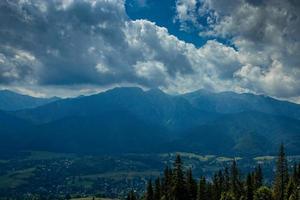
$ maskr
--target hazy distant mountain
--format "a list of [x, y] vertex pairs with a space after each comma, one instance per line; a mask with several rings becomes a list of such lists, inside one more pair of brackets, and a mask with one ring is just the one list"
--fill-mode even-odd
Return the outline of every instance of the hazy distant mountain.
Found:
[[[300, 126], [299, 115], [300, 105], [278, 100], [268, 97], [249, 94], [239, 94], [230, 92], [216, 93], [211, 93], [204, 90], [177, 96], [169, 95], [157, 89], [145, 91], [139, 88], [116, 88], [105, 92], [89, 96], [84, 96], [79, 98], [61, 99], [35, 108], [11, 112], [0, 112], [0, 118], [8, 121], [8, 125], [0, 122], [0, 130], [11, 134], [0, 134], [1, 142], [5, 144], [6, 148], [15, 148], [84, 153], [88, 152], [97, 153], [151, 152], [184, 151], [189, 151], [214, 154], [259, 154], [274, 153], [280, 143], [284, 142], [290, 152], [296, 154], [300, 154]], [[14, 124], [21, 124], [23, 128], [19, 129], [15, 128]]]
[[52, 98], [38, 98], [20, 94], [7, 90], [1, 90], [0, 93], [0, 110], [11, 111], [24, 109], [33, 108], [52, 102], [57, 100], [60, 99], [56, 97]]

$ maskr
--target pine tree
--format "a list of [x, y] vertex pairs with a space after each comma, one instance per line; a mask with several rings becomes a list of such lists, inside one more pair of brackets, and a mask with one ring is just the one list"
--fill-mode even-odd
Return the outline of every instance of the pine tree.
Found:
[[234, 196], [231, 192], [223, 192], [221, 196], [220, 200], [236, 200]]
[[254, 200], [273, 200], [272, 195], [272, 191], [267, 187], [263, 186], [259, 188], [254, 194]]
[[255, 169], [255, 170], [253, 178], [254, 179], [253, 182], [253, 186], [254, 190], [256, 190], [262, 186], [263, 184], [263, 176], [262, 169], [260, 165], [258, 165]]
[[[205, 177], [201, 177], [198, 185], [193, 177], [191, 169], [188, 169], [186, 173], [183, 173], [183, 165], [180, 157], [178, 154], [174, 163], [174, 168], [165, 167], [163, 179], [156, 179], [154, 189], [150, 180], [147, 187], [147, 191], [142, 199], [147, 200], [300, 200], [300, 186], [299, 182], [300, 170], [300, 163], [294, 165], [293, 173], [289, 178], [288, 171], [288, 167], [283, 145], [281, 145], [278, 159], [276, 167], [276, 175], [273, 190], [273, 194], [271, 189], [263, 185], [263, 178], [261, 166], [257, 166], [254, 171], [248, 174], [246, 179], [241, 179], [238, 167], [235, 159], [233, 162], [229, 172], [228, 168], [225, 168], [224, 172], [221, 170], [212, 177], [212, 182], [208, 182]], [[128, 195], [127, 200], [137, 200], [133, 193]]]
[[235, 198], [235, 199], [239, 199], [241, 196], [241, 187], [242, 187], [239, 176], [239, 172], [238, 170], [236, 161], [234, 160], [231, 167], [230, 185], [230, 189], [233, 194]]
[[275, 200], [285, 200], [285, 192], [289, 177], [288, 172], [288, 168], [287, 161], [284, 149], [284, 145], [282, 144], [281, 144], [278, 157], [276, 168], [276, 172], [274, 186], [274, 196]]
[[290, 177], [288, 183], [286, 187], [285, 196], [286, 199], [289, 199], [292, 194], [293, 194], [296, 189], [296, 187], [293, 177]]
[[161, 183], [159, 178], [158, 177], [155, 181], [154, 197], [154, 200], [160, 200], [161, 198]]
[[137, 200], [137, 198], [133, 190], [131, 190], [128, 194], [126, 200]]
[[173, 176], [173, 181], [172, 198], [174, 200], [186, 200], [187, 195], [185, 185], [185, 179], [182, 167], [182, 163], [180, 155], [177, 155], [176, 158], [174, 165]]
[[208, 200], [207, 192], [207, 188], [206, 181], [205, 177], [201, 177], [199, 184], [197, 199], [198, 200]]
[[167, 166], [164, 171], [164, 176], [162, 182], [161, 196], [166, 200], [170, 200], [171, 199], [172, 187], [173, 182], [172, 179], [173, 176], [172, 169], [171, 169]]
[[296, 163], [295, 163], [293, 168], [293, 172], [291, 177], [293, 180], [295, 185], [299, 185], [300, 188], [300, 163], [299, 163], [299, 167], [298, 169], [298, 164]]
[[222, 170], [219, 170], [218, 175], [218, 182], [221, 192], [224, 188], [225, 178], [222, 172]]
[[223, 174], [221, 170], [220, 169], [218, 173], [214, 175], [213, 180], [212, 191], [213, 189], [212, 199], [215, 200], [219, 200], [221, 197], [222, 192], [224, 189], [224, 178]]
[[251, 174], [248, 174], [246, 182], [246, 200], [253, 200], [253, 191], [252, 178]]
[[68, 193], [65, 197], [66, 200], [67, 200], [71, 199], [71, 195], [69, 194]]
[[298, 186], [299, 187], [295, 189], [291, 195], [288, 200], [299, 200], [300, 198], [300, 187]]
[[197, 183], [193, 177], [191, 167], [187, 172], [186, 188], [188, 196], [187, 195], [187, 200], [196, 200], [197, 198]]
[[154, 195], [152, 183], [151, 178], [148, 183], [146, 196], [146, 200], [154, 200]]
[[228, 167], [225, 167], [224, 174], [224, 186], [223, 187], [225, 192], [229, 191], [230, 187], [230, 178], [229, 171]]
[[296, 183], [300, 188], [300, 164], [299, 162], [296, 172], [297, 170], [296, 174], [298, 174], [294, 177], [296, 177]]
[[206, 189], [206, 198], [209, 200], [210, 200], [213, 195], [214, 191], [213, 190], [212, 184], [209, 182], [207, 182], [206, 186], [207, 184]]

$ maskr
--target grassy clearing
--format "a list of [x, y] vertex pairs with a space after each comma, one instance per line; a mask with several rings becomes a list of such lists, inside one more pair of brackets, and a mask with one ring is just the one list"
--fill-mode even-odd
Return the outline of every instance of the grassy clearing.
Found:
[[10, 162], [7, 160], [0, 160], [0, 164], [4, 164]]
[[253, 158], [255, 161], [270, 161], [275, 159], [277, 157], [273, 156], [261, 156]]
[[[70, 200], [93, 200], [93, 197], [85, 197], [83, 198], [73, 198]], [[118, 200], [116, 199], [102, 198], [98, 198], [94, 197], [94, 200]]]
[[70, 158], [75, 156], [73, 154], [61, 153], [50, 152], [42, 151], [30, 151], [30, 156], [26, 157], [25, 160], [49, 160], [61, 158]]
[[178, 153], [181, 157], [185, 158], [192, 159], [194, 159], [204, 162], [214, 159], [217, 156], [213, 155], [202, 155], [194, 153], [182, 152], [173, 152], [175, 153], [170, 153], [160, 154], [160, 156], [164, 158], [167, 157], [173, 157], [177, 155]]
[[0, 177], [0, 188], [15, 188], [18, 186], [26, 183], [26, 179], [30, 178], [32, 176], [35, 169], [36, 168], [27, 168], [29, 169], [20, 170], [8, 173], [8, 174], [1, 176]]
[[157, 177], [161, 174], [160, 173], [159, 171], [144, 171], [140, 172], [130, 171], [131, 172], [126, 171], [122, 171], [120, 172], [114, 172], [99, 174], [92, 174], [90, 175], [82, 176], [82, 178], [92, 179], [103, 178], [107, 178], [116, 180], [127, 179], [133, 179], [137, 177], [142, 177], [140, 178], [152, 176]]

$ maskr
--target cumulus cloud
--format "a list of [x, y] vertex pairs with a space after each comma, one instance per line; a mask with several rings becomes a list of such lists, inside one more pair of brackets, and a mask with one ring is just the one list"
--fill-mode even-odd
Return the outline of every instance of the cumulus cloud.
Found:
[[[125, 13], [124, 2], [117, 0], [101, 0], [95, 1], [91, 0], [73, 1], [16, 1], [2, 1], [0, 5], [1, 13], [1, 44], [0, 48], [1, 56], [1, 84], [28, 84], [44, 86], [97, 85], [103, 87], [116, 84], [135, 84], [147, 87], [160, 87], [168, 89], [171, 83], [179, 78], [192, 76], [201, 69], [204, 77], [205, 62], [198, 63], [204, 57], [199, 57], [197, 50], [192, 44], [188, 44], [169, 34], [167, 29], [147, 20], [130, 20]], [[19, 55], [23, 56], [17, 63], [14, 57]], [[7, 53], [6, 49], [11, 49], [12, 53]]]
[[[80, 91], [97, 91], [101, 88], [124, 85], [138, 85], [144, 87], [159, 87], [167, 91], [177, 93], [192, 91], [201, 88], [216, 90], [250, 91], [279, 97], [294, 98], [299, 96], [299, 49], [299, 41], [297, 37], [299, 27], [298, 7], [296, 1], [284, 2], [273, 0], [278, 3], [273, 5], [267, 1], [250, 1], [178, 0], [176, 4], [177, 14], [176, 19], [182, 24], [181, 28], [186, 31], [191, 25], [203, 36], [230, 38], [234, 47], [225, 45], [215, 40], [208, 40], [204, 46], [197, 48], [192, 44], [179, 40], [176, 36], [170, 35], [167, 29], [147, 20], [132, 20], [127, 16], [123, 0], [66, 0], [62, 1], [54, 0], [50, 1], [36, 0], [13, 0], [11, 1], [0, 1], [0, 86], [16, 88], [23, 91], [32, 90], [53, 93], [64, 94], [66, 90], [70, 94]], [[148, 1], [137, 1], [143, 3]]]
[[[187, 0], [177, 0], [177, 18], [179, 22], [186, 25], [190, 21], [190, 25], [196, 27], [200, 36], [219, 37], [229, 40], [236, 47], [238, 55], [234, 57], [239, 63], [234, 70], [229, 72], [233, 75], [235, 84], [240, 87], [256, 92], [274, 96], [287, 98], [299, 96], [300, 92], [300, 54], [300, 42], [299, 38], [300, 30], [300, 5], [298, 1], [290, 0], [285, 1], [275, 0], [268, 1], [262, 0], [228, 0], [224, 1], [212, 0], [197, 0], [197, 3], [192, 4]], [[182, 9], [184, 3], [188, 9]], [[192, 17], [186, 17], [190, 12]], [[203, 20], [206, 25], [203, 29]]]

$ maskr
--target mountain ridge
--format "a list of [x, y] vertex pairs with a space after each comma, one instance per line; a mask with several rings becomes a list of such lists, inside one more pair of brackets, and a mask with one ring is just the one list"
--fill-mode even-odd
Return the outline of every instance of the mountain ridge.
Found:
[[9, 111], [14, 111], [18, 110], [34, 108], [43, 105], [59, 100], [61, 98], [56, 97], [46, 98], [40, 98], [22, 94], [15, 92], [5, 89], [7, 90], [0, 90], [0, 110]]
[[[284, 142], [289, 150], [296, 154], [300, 154], [300, 123], [299, 119], [300, 105], [274, 99], [267, 97], [250, 94], [239, 94], [230, 92], [224, 93], [197, 92], [180, 95], [169, 95], [158, 89], [145, 90], [135, 87], [117, 88], [89, 96], [75, 98], [61, 99], [33, 108], [7, 112], [3, 116], [7, 114], [13, 118], [6, 117], [13, 124], [15, 120], [26, 124], [24, 130], [16, 129], [12, 126], [3, 130], [14, 133], [12, 138], [9, 134], [3, 134], [2, 141], [17, 144], [24, 149], [45, 150], [53, 150], [82, 153], [92, 152], [105, 153], [132, 152], [163, 152], [187, 150], [193, 152], [216, 154], [237, 154], [256, 155], [264, 152], [273, 153], [281, 142]], [[4, 125], [0, 123], [0, 131]], [[118, 146], [113, 148], [114, 143]]]

